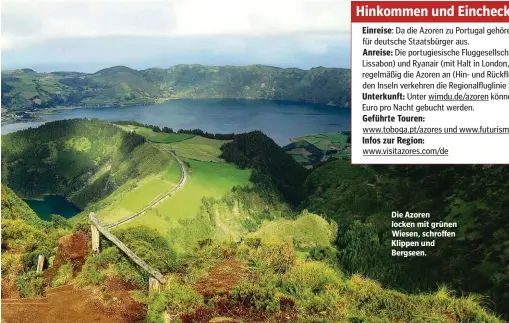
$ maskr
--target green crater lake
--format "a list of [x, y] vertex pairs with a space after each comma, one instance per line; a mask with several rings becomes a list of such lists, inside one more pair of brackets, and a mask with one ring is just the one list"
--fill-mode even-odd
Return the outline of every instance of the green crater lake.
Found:
[[62, 216], [65, 218], [70, 218], [82, 211], [73, 204], [61, 196], [55, 195], [46, 195], [43, 200], [39, 200], [23, 199], [35, 212], [40, 218], [46, 220], [50, 220], [50, 214], [57, 214]]

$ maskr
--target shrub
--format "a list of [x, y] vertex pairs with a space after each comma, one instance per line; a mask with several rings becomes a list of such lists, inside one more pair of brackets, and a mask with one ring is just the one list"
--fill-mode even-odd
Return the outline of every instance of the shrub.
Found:
[[148, 305], [148, 308], [146, 320], [149, 323], [165, 323], [165, 313], [170, 312], [182, 314], [185, 313], [192, 313], [198, 306], [203, 305], [203, 297], [195, 291], [192, 287], [183, 284], [174, 276], [169, 276], [162, 292], [151, 292], [148, 296], [142, 297], [138, 294], [138, 300]]
[[127, 258], [123, 257], [119, 250], [115, 247], [109, 247], [104, 249], [95, 257], [88, 257], [80, 272], [76, 278], [76, 285], [80, 287], [88, 285], [99, 285], [103, 284], [106, 277], [117, 277], [124, 281], [134, 283], [140, 286], [146, 285], [148, 282], [147, 274], [140, 269], [134, 264], [130, 262]]
[[199, 248], [201, 249], [208, 246], [212, 245], [213, 241], [211, 238], [207, 238], [205, 239], [199, 240], [198, 243]]
[[136, 255], [143, 259], [150, 265], [163, 273], [167, 273], [175, 269], [175, 265], [176, 255], [167, 240], [155, 230], [141, 225], [135, 227], [131, 227], [127, 229], [115, 231], [116, 236], [137, 254]]
[[2, 250], [9, 250], [21, 252], [29, 251], [34, 249], [45, 242], [46, 236], [44, 232], [34, 227], [27, 224], [21, 220], [2, 220]]
[[72, 280], [73, 274], [73, 268], [71, 263], [65, 263], [65, 264], [61, 266], [58, 270], [56, 275], [52, 282], [51, 287], [56, 287], [61, 286], [67, 284]]
[[23, 259], [24, 267], [28, 269], [36, 269], [38, 262], [39, 255], [44, 255], [45, 259], [49, 259], [53, 253], [55, 249], [50, 245], [42, 244], [35, 249], [35, 250], [28, 252], [24, 253], [22, 259]]
[[277, 275], [270, 271], [265, 271], [254, 277], [246, 278], [242, 279], [235, 287], [230, 290], [229, 296], [232, 301], [241, 303], [245, 306], [252, 307], [270, 312], [275, 312], [279, 310], [278, 289], [278, 282]]
[[122, 259], [122, 260], [114, 264], [112, 275], [117, 277], [124, 281], [132, 283], [140, 287], [148, 285], [148, 274], [146, 273], [140, 268], [126, 259]]
[[244, 243], [249, 247], [255, 249], [259, 248], [260, 247], [262, 242], [260, 238], [256, 237], [249, 236], [244, 239]]
[[292, 268], [282, 277], [282, 289], [291, 295], [297, 297], [303, 292], [308, 290], [315, 294], [318, 294], [326, 290], [326, 286], [338, 286], [341, 282], [341, 278], [339, 273], [322, 262], [310, 262]]
[[88, 235], [91, 233], [91, 228], [90, 223], [87, 218], [82, 218], [84, 219], [80, 219], [80, 221], [76, 222], [73, 227], [73, 232], [76, 233], [82, 233]]
[[281, 287], [282, 291], [293, 298], [298, 309], [301, 313], [314, 314], [324, 312], [330, 312], [336, 309], [339, 298], [339, 289], [341, 282], [341, 277], [339, 273], [325, 264], [320, 262], [310, 262], [292, 268], [283, 276]]
[[19, 254], [13, 254], [6, 252], [2, 252], [1, 257], [1, 272], [3, 278], [12, 279], [16, 278], [18, 274], [23, 270], [23, 265], [21, 257]]
[[50, 217], [50, 221], [53, 227], [55, 228], [72, 229], [73, 227], [69, 222], [67, 219], [60, 215], [56, 214], [51, 214]]
[[295, 252], [292, 245], [286, 241], [281, 243], [267, 243], [262, 244], [260, 248], [254, 250], [254, 260], [259, 264], [263, 266], [267, 266], [274, 270], [277, 273], [284, 273], [291, 267], [295, 264], [296, 258]]
[[382, 288], [379, 283], [354, 275], [345, 285], [343, 301], [346, 307], [342, 310], [349, 319], [355, 319], [362, 322], [382, 321], [381, 318], [388, 322], [462, 322], [469, 323], [480, 322], [501, 323], [501, 320], [488, 313], [480, 306], [477, 298], [472, 296], [465, 298], [454, 298], [451, 292], [442, 287], [435, 294], [426, 294], [408, 295], [392, 290]]
[[316, 246], [310, 249], [307, 259], [313, 261], [321, 261], [325, 262], [333, 267], [338, 265], [339, 257], [339, 252], [333, 247]]
[[18, 290], [20, 297], [24, 298], [37, 297], [42, 295], [44, 279], [42, 275], [38, 274], [34, 271], [29, 271], [18, 276], [16, 280], [16, 289]]

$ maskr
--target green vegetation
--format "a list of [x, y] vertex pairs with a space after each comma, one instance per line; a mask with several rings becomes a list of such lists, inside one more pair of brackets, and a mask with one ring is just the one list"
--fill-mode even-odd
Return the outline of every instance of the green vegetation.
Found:
[[185, 254], [190, 253], [201, 244], [208, 239], [213, 239], [217, 241], [240, 241], [244, 236], [250, 232], [254, 232], [259, 229], [263, 222], [290, 216], [291, 212], [289, 208], [284, 204], [279, 202], [275, 199], [265, 199], [258, 195], [253, 188], [243, 187], [244, 188], [235, 187], [232, 191], [217, 199], [211, 198], [207, 198], [202, 201], [202, 205], [196, 217], [178, 220], [178, 226], [174, 227], [168, 232], [168, 236], [172, 244], [180, 254]]
[[[104, 241], [101, 247], [101, 252], [96, 257], [88, 257], [82, 269], [75, 279], [78, 286], [95, 285], [102, 285], [107, 277], [114, 277], [132, 284], [143, 290], [148, 283], [148, 274], [122, 254], [120, 250], [115, 247], [108, 241]], [[121, 228], [115, 229], [113, 233], [141, 258], [154, 268], [163, 273], [169, 273], [175, 269], [175, 254], [165, 238], [160, 235], [154, 230], [144, 226], [129, 228]]]
[[9, 293], [17, 293], [22, 297], [34, 297], [39, 296], [43, 293], [44, 281], [42, 275], [35, 273], [39, 254], [48, 258], [52, 256], [59, 238], [69, 233], [68, 226], [64, 218], [55, 218], [56, 221], [43, 221], [10, 189], [2, 185], [2, 225], [1, 229], [2, 237], [1, 249], [2, 253], [2, 296], [5, 290]]
[[328, 247], [336, 240], [337, 224], [333, 223], [329, 223], [318, 215], [305, 213], [296, 220], [284, 219], [277, 220], [264, 223], [258, 231], [247, 237], [255, 237], [267, 242], [283, 242], [292, 243], [297, 250], [302, 251], [308, 251], [315, 247]]
[[45, 222], [38, 217], [35, 213], [27, 204], [20, 200], [18, 196], [8, 188], [2, 185], [2, 194], [1, 192], [2, 203], [1, 208], [2, 206], [2, 220], [21, 220], [25, 223], [31, 225], [35, 227], [43, 227]]
[[253, 173], [251, 179], [258, 189], [259, 193], [265, 195], [269, 192], [278, 192], [287, 201], [294, 204], [299, 202], [303, 197], [301, 193], [300, 186], [307, 176], [308, 172], [291, 157], [287, 154], [271, 139], [258, 130], [253, 132], [247, 133], [237, 135], [233, 141], [225, 144], [221, 147], [222, 153], [221, 157], [228, 162], [236, 164], [239, 168], [253, 168]]
[[143, 137], [126, 132], [111, 124], [100, 120], [73, 119], [51, 122], [34, 129], [29, 129], [2, 136], [2, 182], [10, 187], [25, 198], [39, 198], [49, 194], [60, 195], [69, 199], [77, 206], [82, 209], [90, 203], [99, 201], [129, 180], [138, 180], [146, 176], [163, 171], [172, 160], [168, 154], [161, 152], [151, 145], [146, 143]]
[[175, 265], [176, 256], [168, 241], [155, 230], [144, 226], [136, 226], [138, 227], [118, 228], [112, 231], [115, 235], [140, 257], [146, 261], [150, 265], [157, 270], [163, 273], [167, 273], [174, 269]]
[[97, 217], [106, 223], [113, 223], [144, 209], [148, 204], [165, 193], [171, 190], [178, 182], [181, 176], [180, 171], [180, 167], [177, 161], [171, 160], [165, 171], [159, 173], [147, 176], [140, 180], [133, 179], [128, 181], [103, 200], [89, 207], [89, 210], [95, 210]]
[[[503, 322], [484, 308], [506, 315], [508, 294], [507, 222], [509, 169], [499, 166], [352, 166], [348, 161], [332, 158], [317, 164], [313, 170], [307, 170], [268, 137], [257, 131], [233, 136], [231, 140], [218, 141], [233, 135], [206, 134], [195, 129], [187, 131], [193, 136], [172, 140], [185, 132], [137, 125], [143, 132], [130, 133], [128, 124], [113, 125], [95, 120], [69, 120], [2, 137], [3, 182], [13, 186], [14, 191], [2, 186], [2, 294], [16, 293], [23, 297], [41, 296], [47, 287], [72, 283], [78, 288], [90, 286], [105, 292], [101, 287], [119, 281], [137, 290], [135, 298], [148, 305], [147, 322], [163, 322], [165, 317], [188, 322], [213, 322], [226, 314], [237, 321], [355, 322]], [[103, 223], [111, 223], [134, 213], [173, 187], [180, 177], [179, 165], [163, 149], [175, 150], [185, 161], [188, 179], [182, 188], [144, 214], [111, 231], [140, 257], [165, 275], [168, 281], [161, 291], [147, 293], [148, 275], [128, 259], [111, 243], [102, 239], [100, 254], [90, 257], [86, 246], [78, 266], [62, 256], [63, 241], [69, 237], [79, 238], [87, 247], [90, 227], [84, 215], [94, 210]], [[395, 210], [431, 212], [432, 221], [457, 221], [457, 238], [438, 241], [425, 258], [391, 258], [391, 212]], [[48, 221], [41, 220], [15, 193], [16, 189], [23, 195], [38, 196], [56, 192], [82, 204], [86, 209], [71, 221], [55, 215]], [[346, 135], [328, 134], [299, 138], [300, 148], [323, 150], [332, 145], [348, 145]], [[43, 275], [35, 273], [38, 254], [49, 258]], [[487, 299], [470, 293], [486, 295]]]
[[148, 284], [148, 274], [124, 257], [116, 247], [108, 247], [101, 250], [101, 251], [96, 257], [88, 257], [80, 272], [78, 274], [75, 279], [76, 286], [81, 287], [89, 285], [93, 285], [100, 286], [104, 284], [107, 277], [114, 277], [126, 282], [136, 285], [140, 289]]
[[170, 144], [164, 146], [172, 149], [180, 156], [184, 158], [202, 161], [213, 162], [225, 162], [220, 158], [221, 152], [220, 147], [225, 143], [230, 141], [222, 140], [218, 140], [206, 138], [199, 136], [195, 136], [190, 139]]
[[55, 277], [51, 284], [51, 287], [57, 287], [68, 284], [72, 281], [73, 275], [73, 268], [71, 263], [67, 262], [59, 268]]
[[297, 101], [334, 105], [340, 107], [349, 107], [350, 99], [350, 70], [344, 69], [319, 67], [306, 70], [291, 68], [285, 69], [267, 66], [255, 65], [241, 67], [231, 66], [177, 65], [167, 69], [152, 68], [140, 71], [121, 66], [107, 68], [92, 74], [69, 72], [37, 73], [30, 69], [7, 71], [2, 71], [2, 106], [14, 111], [37, 108], [43, 109], [61, 106], [121, 106], [160, 103], [170, 99], [225, 98], [240, 98]]
[[19, 293], [19, 296], [23, 298], [31, 298], [41, 296], [43, 292], [43, 286], [44, 280], [42, 275], [38, 274], [34, 271], [30, 271], [22, 273], [17, 277], [16, 282], [16, 288]]
[[152, 129], [145, 127], [136, 126], [132, 125], [118, 125], [124, 130], [130, 132], [131, 130], [135, 133], [140, 135], [149, 141], [159, 143], [170, 143], [177, 142], [188, 139], [194, 137], [194, 135], [190, 134], [176, 133], [156, 132]]
[[140, 293], [138, 295], [138, 300], [148, 305], [148, 310], [146, 320], [149, 323], [166, 323], [166, 313], [170, 313], [178, 317], [179, 313], [188, 312], [192, 312], [193, 309], [203, 304], [203, 296], [197, 293], [191, 286], [181, 283], [177, 276], [170, 276], [161, 293], [153, 293], [147, 296]]
[[[138, 127], [152, 129], [152, 133], [148, 132], [153, 136], [157, 136], [157, 133], [180, 134], [185, 134], [204, 137], [209, 139], [224, 140], [230, 140], [235, 137], [235, 133], [212, 133], [206, 132], [200, 129], [179, 129], [178, 131], [174, 131], [172, 128], [155, 126], [155, 125], [144, 124], [134, 121], [116, 121], [114, 124], [122, 126], [128, 126], [128, 128]], [[174, 137], [179, 139], [179, 136]]]
[[[361, 273], [390, 287], [412, 292], [435, 290], [437, 284], [447, 284], [458, 293], [476, 293], [486, 295], [496, 311], [508, 315], [509, 301], [507, 290], [509, 279], [507, 272], [509, 260], [506, 250], [509, 233], [505, 230], [507, 219], [505, 215], [509, 201], [506, 193], [509, 189], [509, 170], [502, 166], [353, 166], [345, 161], [332, 161], [319, 166], [308, 178], [305, 186], [309, 196], [303, 205], [313, 212], [335, 220], [341, 225], [337, 243], [341, 253], [339, 264], [348, 273]], [[395, 210], [431, 213], [431, 222], [448, 221], [457, 223], [456, 238], [436, 239], [436, 246], [427, 250], [427, 256], [410, 258], [391, 257], [391, 213]]]
[[298, 162], [307, 167], [311, 167], [316, 165], [331, 158], [350, 160], [350, 147], [351, 141], [350, 132], [345, 132], [341, 133], [334, 133], [310, 135], [292, 139], [292, 143], [282, 148], [293, 157]]
[[[186, 160], [189, 166], [188, 169], [189, 176], [183, 188], [175, 192], [171, 197], [166, 199], [141, 216], [125, 224], [127, 226], [146, 225], [157, 230], [162, 234], [166, 235], [169, 229], [177, 227], [180, 220], [193, 218], [197, 216], [204, 198], [219, 198], [229, 191], [235, 186], [249, 185], [250, 170], [240, 170], [229, 164], [223, 163], [214, 163], [191, 160]], [[113, 222], [108, 213], [100, 220], [106, 223]]]
[[[188, 321], [196, 321], [213, 322], [212, 318], [221, 316], [221, 309], [228, 308], [227, 316], [231, 319], [241, 321], [278, 321], [281, 317], [292, 322], [470, 322], [501, 322], [501, 320], [483, 309], [476, 297], [455, 298], [444, 286], [434, 293], [409, 295], [382, 287], [376, 282], [357, 275], [348, 276], [322, 262], [314, 261], [304, 262], [298, 259], [291, 244], [247, 240], [241, 244], [221, 243], [217, 244], [213, 241], [195, 250], [194, 254], [183, 260], [183, 273], [187, 276], [196, 268], [201, 268], [224, 262], [240, 262], [248, 273], [244, 274], [236, 272], [228, 279], [241, 279], [227, 294], [220, 287], [214, 297], [204, 298], [195, 291], [191, 284], [185, 282], [182, 277], [172, 276], [162, 292], [140, 297], [151, 309], [147, 318], [148, 322], [161, 322], [165, 313], [174, 318], [173, 323], [183, 317]], [[204, 277], [215, 281], [220, 277]]]

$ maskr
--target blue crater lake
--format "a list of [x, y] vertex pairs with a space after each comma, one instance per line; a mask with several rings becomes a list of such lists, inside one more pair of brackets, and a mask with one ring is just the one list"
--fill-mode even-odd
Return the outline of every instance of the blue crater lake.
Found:
[[74, 216], [81, 211], [73, 204], [61, 196], [53, 195], [46, 195], [43, 200], [37, 200], [23, 199], [35, 212], [39, 217], [45, 220], [50, 220], [50, 214], [57, 214], [62, 216], [65, 218], [70, 218]]
[[142, 106], [107, 108], [87, 108], [60, 110], [52, 114], [43, 114], [44, 121], [17, 123], [2, 125], [1, 129], [3, 134], [38, 126], [49, 121], [77, 118], [96, 118], [109, 121], [127, 120], [160, 126], [165, 126], [175, 129], [194, 129], [198, 128], [208, 132], [221, 133], [239, 133], [260, 130], [269, 136], [280, 145], [288, 144], [291, 138], [318, 133], [338, 132], [350, 130], [351, 113], [349, 109], [316, 104], [259, 100], [248, 100], [218, 99], [216, 100], [172, 100], [162, 104]]

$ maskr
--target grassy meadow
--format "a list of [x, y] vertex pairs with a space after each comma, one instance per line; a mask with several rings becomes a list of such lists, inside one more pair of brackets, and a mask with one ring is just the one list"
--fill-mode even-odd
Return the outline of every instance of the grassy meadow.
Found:
[[284, 147], [287, 153], [291, 154], [294, 160], [304, 165], [314, 165], [328, 157], [343, 158], [350, 158], [350, 144], [348, 140], [349, 135], [345, 133], [325, 133], [323, 134], [316, 134], [293, 138], [292, 143]]
[[95, 215], [105, 224], [109, 224], [120, 220], [141, 210], [152, 201], [166, 192], [172, 189], [178, 182], [181, 176], [179, 164], [176, 160], [171, 160], [165, 170], [157, 174], [150, 175], [138, 181], [130, 181], [123, 185], [100, 203], [104, 205]]
[[223, 163], [215, 163], [184, 159], [190, 166], [188, 169], [188, 178], [183, 188], [177, 191], [170, 197], [166, 199], [143, 215], [123, 225], [125, 227], [136, 226], [142, 224], [148, 226], [157, 230], [163, 234], [166, 234], [168, 230], [179, 226], [179, 220], [192, 218], [197, 216], [200, 210], [203, 198], [219, 198], [236, 186], [249, 184], [250, 171], [237, 169], [234, 165]]
[[116, 125], [126, 131], [134, 130], [134, 132], [144, 137], [149, 141], [157, 143], [170, 143], [182, 141], [194, 137], [194, 135], [190, 134], [183, 134], [160, 132], [154, 132], [151, 128], [142, 127], [131, 125]]
[[[188, 178], [183, 187], [137, 218], [123, 225], [122, 228], [128, 228], [140, 225], [145, 225], [158, 231], [164, 235], [171, 229], [178, 227], [181, 220], [194, 218], [199, 214], [203, 198], [220, 198], [235, 186], [249, 185], [250, 171], [238, 169], [235, 165], [225, 163], [219, 156], [221, 154], [220, 147], [227, 141], [210, 139], [199, 136], [184, 134], [173, 134], [162, 132], [154, 132], [151, 128], [128, 125], [116, 125], [126, 131], [131, 129], [149, 141], [166, 149], [174, 149], [178, 156], [187, 163]], [[138, 181], [131, 181], [125, 184], [98, 205], [96, 206], [98, 218], [105, 224], [113, 223], [139, 211], [152, 201], [174, 187], [180, 178], [180, 166], [176, 160], [172, 160], [163, 172], [149, 176]]]
[[224, 160], [219, 157], [221, 153], [220, 148], [224, 143], [229, 142], [228, 140], [218, 140], [206, 138], [199, 136], [194, 136], [194, 137], [181, 141], [170, 143], [163, 146], [174, 150], [181, 157], [200, 161], [215, 162], [224, 162]]
[[306, 141], [314, 145], [321, 150], [328, 150], [332, 146], [340, 148], [344, 148], [347, 144], [347, 140], [348, 136], [346, 134], [338, 133], [328, 133], [324, 134], [319, 134], [311, 135], [295, 138], [294, 137], [293, 141]]
[[329, 247], [335, 238], [336, 228], [334, 224], [330, 224], [323, 218], [315, 214], [307, 213], [309, 214], [303, 214], [295, 220], [287, 219], [281, 219], [263, 223], [259, 230], [250, 236], [258, 238], [266, 242], [275, 243], [293, 243], [298, 251], [305, 251], [316, 246]]

